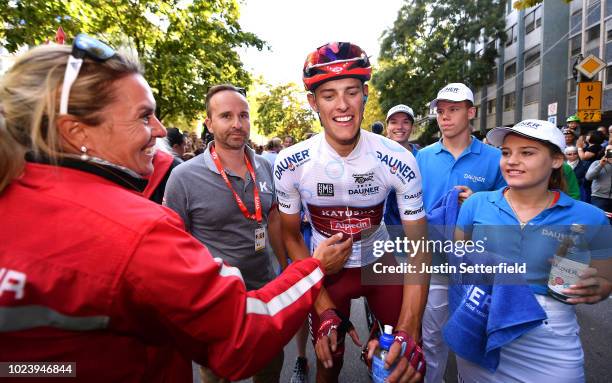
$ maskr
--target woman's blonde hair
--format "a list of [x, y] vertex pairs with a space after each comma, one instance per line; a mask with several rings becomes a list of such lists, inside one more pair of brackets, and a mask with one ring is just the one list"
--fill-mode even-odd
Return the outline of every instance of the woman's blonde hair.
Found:
[[[53, 160], [61, 156], [63, 152], [56, 127], [56, 120], [58, 116], [60, 93], [68, 58], [71, 53], [71, 46], [43, 45], [34, 48], [23, 54], [0, 80], [0, 192], [23, 171], [25, 152], [31, 151], [38, 154], [43, 154]], [[142, 69], [137, 59], [125, 53], [118, 53], [112, 58], [100, 63], [86, 57], [77, 78], [71, 89], [68, 104], [68, 113], [84, 123], [93, 126], [99, 125], [103, 120], [101, 110], [116, 99], [112, 86], [114, 82], [131, 74], [142, 74]]]

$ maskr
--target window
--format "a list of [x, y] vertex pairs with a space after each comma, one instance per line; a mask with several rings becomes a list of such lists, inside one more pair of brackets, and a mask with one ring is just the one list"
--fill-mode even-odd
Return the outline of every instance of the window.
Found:
[[524, 96], [524, 105], [527, 105], [533, 103], [538, 102], [540, 97], [540, 90], [539, 83], [537, 83], [523, 88]]
[[599, 39], [600, 33], [600, 24], [598, 24], [594, 26], [587, 30], [587, 43], [593, 41], [597, 39]]
[[534, 30], [535, 28], [535, 12], [532, 12], [525, 16], [525, 33], [528, 34]]
[[600, 6], [601, 0], [588, 0], [587, 5], [588, 8], [593, 8], [599, 6]]
[[570, 39], [570, 56], [574, 56], [580, 54], [581, 52], [581, 34], [578, 34]]
[[568, 80], [568, 91], [569, 97], [572, 97], [576, 95], [576, 82], [574, 78], [573, 77], [569, 79]]
[[491, 72], [489, 74], [486, 84], [489, 85], [495, 84], [497, 79], [497, 67], [493, 67]]
[[606, 86], [608, 86], [612, 85], [612, 65], [608, 65], [605, 70], [606, 70], [605, 74], [606, 82]]
[[495, 51], [497, 51], [497, 40], [493, 40], [487, 43], [487, 45], [486, 50]]
[[525, 33], [528, 34], [537, 28], [541, 26], [541, 12], [542, 6], [538, 7], [538, 8], [526, 15], [524, 19], [525, 23]]
[[492, 100], [488, 100], [486, 106], [487, 104], [487, 113], [488, 115], [495, 114], [496, 108], [496, 99], [490, 99]]
[[525, 69], [535, 66], [540, 64], [540, 50], [539, 46], [538, 46], [531, 49], [524, 54], [524, 65]]
[[506, 30], [506, 35], [507, 41], [506, 39], [505, 46], [507, 47], [511, 45], [515, 42], [517, 41], [517, 34], [516, 30], [517, 28], [516, 24]]
[[608, 19], [606, 22], [605, 26], [606, 32], [606, 42], [612, 42], [612, 19]]
[[515, 92], [511, 92], [503, 96], [504, 107], [504, 111], [509, 111], [514, 109], [515, 108], [516, 98]]
[[516, 74], [516, 61], [512, 61], [512, 62], [506, 64], [504, 68], [504, 80], [508, 80], [510, 78], [514, 77]]

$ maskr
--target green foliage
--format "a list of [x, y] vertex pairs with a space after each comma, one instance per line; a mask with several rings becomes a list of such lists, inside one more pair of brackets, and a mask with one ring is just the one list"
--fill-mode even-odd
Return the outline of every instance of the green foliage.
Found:
[[429, 101], [433, 99], [440, 88], [451, 82], [462, 82], [474, 88], [485, 84], [492, 71], [497, 52], [493, 46], [489, 45], [481, 52], [475, 52], [473, 47], [479, 41], [487, 41], [498, 38], [505, 41], [504, 1], [486, 0], [405, 0], [392, 27], [384, 32], [380, 55], [380, 69], [374, 73], [372, 82], [380, 92], [380, 103], [382, 110], [386, 110], [396, 104], [403, 103], [411, 106], [417, 115], [427, 115]]
[[[513, 2], [513, 6], [514, 8], [519, 10], [528, 8], [541, 3], [544, 1], [542, 0], [525, 0], [521, 1], [517, 1]], [[568, 4], [573, 0], [562, 0], [566, 3]]]
[[243, 31], [238, 23], [239, 11], [237, 0], [149, 1], [127, 0], [70, 0], [0, 0], [0, 26], [0, 40], [11, 53], [24, 44], [32, 46], [53, 39], [58, 26], [62, 26], [67, 36], [68, 44], [77, 33], [82, 32], [97, 36], [114, 46], [125, 45], [137, 53], [146, 70], [146, 77], [154, 92], [158, 107], [157, 114], [161, 119], [184, 120], [193, 120], [201, 117], [204, 109], [206, 91], [211, 85], [227, 82], [240, 86], [248, 86], [252, 80], [244, 69], [235, 48], [243, 46], [252, 46], [262, 49], [265, 43], [252, 33]]
[[366, 108], [364, 113], [364, 117], [362, 122], [361, 127], [369, 131], [371, 126], [374, 122], [379, 121], [384, 123], [386, 115], [386, 110], [382, 110], [380, 103], [380, 93], [373, 84], [369, 84], [369, 89], [368, 100], [366, 104]]
[[315, 116], [306, 103], [306, 98], [303, 91], [294, 83], [290, 83], [277, 86], [266, 86], [266, 90], [256, 97], [257, 109], [257, 116], [255, 120], [255, 126], [261, 133], [267, 136], [275, 136], [282, 137], [286, 135], [291, 135], [298, 141], [302, 140], [305, 134], [314, 130]]

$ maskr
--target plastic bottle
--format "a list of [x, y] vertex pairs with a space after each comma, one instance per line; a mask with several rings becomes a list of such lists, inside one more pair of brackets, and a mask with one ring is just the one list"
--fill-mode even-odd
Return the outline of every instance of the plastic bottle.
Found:
[[383, 334], [379, 338], [379, 345], [374, 353], [372, 361], [372, 379], [374, 383], [384, 383], [388, 377], [393, 371], [395, 365], [390, 366], [389, 369], [385, 369], [385, 359], [394, 340], [393, 331], [393, 327], [389, 325], [385, 325]]
[[584, 225], [576, 224], [572, 224], [570, 229], [571, 235], [565, 237], [554, 256], [549, 276], [548, 285], [548, 294], [552, 297], [567, 304], [566, 300], [575, 296], [562, 293], [561, 291], [578, 282], [580, 278], [579, 273], [588, 267], [590, 262], [590, 253], [587, 241], [584, 235], [585, 231]]

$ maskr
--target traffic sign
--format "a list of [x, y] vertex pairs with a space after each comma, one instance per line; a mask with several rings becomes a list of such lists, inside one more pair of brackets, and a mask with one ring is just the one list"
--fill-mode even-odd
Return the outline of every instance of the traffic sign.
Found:
[[595, 122], [600, 122], [601, 120], [601, 111], [599, 110], [580, 110], [577, 112], [577, 116], [581, 119], [579, 120], [584, 123]]
[[601, 110], [602, 92], [602, 81], [595, 81], [593, 82], [582, 82], [578, 83], [578, 111], [587, 110]]
[[576, 69], [580, 71], [583, 74], [590, 79], [592, 78], [600, 71], [606, 66], [606, 63], [597, 57], [592, 54], [590, 54], [576, 65]]

